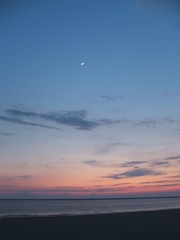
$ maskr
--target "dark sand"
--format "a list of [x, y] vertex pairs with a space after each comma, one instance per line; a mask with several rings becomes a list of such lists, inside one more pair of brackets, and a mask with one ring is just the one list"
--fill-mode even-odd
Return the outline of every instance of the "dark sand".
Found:
[[169, 210], [145, 212], [110, 214], [101, 215], [79, 216], [69, 216], [47, 217], [12, 218], [0, 218], [0, 239], [3, 240], [71, 240], [118, 240], [162, 240], [180, 240], [180, 209], [178, 210]]

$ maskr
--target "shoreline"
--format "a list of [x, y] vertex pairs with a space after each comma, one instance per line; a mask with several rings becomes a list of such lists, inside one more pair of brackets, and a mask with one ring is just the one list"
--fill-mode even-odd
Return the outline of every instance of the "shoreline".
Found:
[[90, 216], [107, 215], [117, 215], [127, 213], [133, 213], [150, 212], [168, 211], [173, 210], [180, 210], [180, 208], [178, 207], [176, 208], [162, 208], [154, 209], [156, 208], [151, 209], [133, 210], [127, 210], [116, 212], [106, 212], [98, 213], [100, 212], [94, 213], [84, 213], [64, 214], [59, 213], [55, 214], [34, 214], [14, 215], [6, 214], [1, 216], [0, 214], [0, 219], [9, 219], [13, 218], [17, 219], [22, 218], [41, 218], [62, 217], [85, 216]]
[[56, 240], [60, 239], [65, 240], [72, 240], [76, 239], [81, 240], [120, 240], [139, 240], [143, 239], [150, 240], [180, 240], [180, 209], [167, 209], [165, 210], [144, 211], [138, 212], [126, 212], [118, 213], [93, 215], [63, 216], [30, 217], [14, 218], [0, 218], [0, 237], [4, 240], [18, 239], [33, 240], [47, 240], [49, 239]]

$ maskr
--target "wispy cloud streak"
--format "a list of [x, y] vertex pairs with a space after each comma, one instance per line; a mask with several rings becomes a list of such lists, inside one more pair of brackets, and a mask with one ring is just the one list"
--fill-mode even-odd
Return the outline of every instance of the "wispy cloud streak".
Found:
[[135, 124], [135, 126], [139, 126], [150, 127], [155, 128], [156, 126], [156, 121], [152, 119], [148, 119], [144, 120]]
[[178, 156], [173, 156], [165, 158], [165, 160], [180, 160], [180, 155], [176, 155]]
[[89, 165], [93, 167], [107, 167], [104, 163], [97, 160], [86, 160], [88, 161], [84, 161], [83, 163]]
[[139, 169], [135, 169], [121, 173], [117, 174], [112, 174], [104, 176], [102, 177], [104, 178], [108, 178], [116, 180], [124, 178], [131, 178], [145, 176], [158, 175], [162, 175], [162, 173], [151, 169], [141, 168], [137, 168]]
[[146, 161], [130, 161], [128, 162], [123, 163], [122, 162], [121, 167], [130, 167], [140, 165], [148, 162]]
[[5, 136], [6, 137], [13, 136], [15, 134], [8, 132], [3, 132], [5, 133], [0, 133], [0, 136]]
[[24, 111], [11, 109], [9, 109], [5, 111], [12, 116], [29, 118], [40, 119], [41, 119], [53, 122], [59, 124], [61, 124], [75, 127], [79, 129], [88, 130], [90, 130], [98, 126], [99, 124], [95, 121], [91, 121], [86, 119], [86, 115], [87, 115], [86, 111], [82, 110], [72, 111], [66, 111], [58, 113], [40, 113]]
[[29, 121], [29, 119], [36, 121], [40, 121], [41, 120], [50, 122], [56, 124], [61, 124], [61, 125], [73, 127], [80, 130], [92, 130], [100, 126], [119, 124], [126, 122], [128, 121], [126, 120], [102, 119], [90, 120], [87, 117], [87, 111], [83, 110], [69, 111], [64, 111], [48, 113], [42, 113], [31, 111], [26, 111], [14, 109], [8, 109], [4, 112], [9, 116], [0, 116], [0, 120], [3, 121], [11, 122], [17, 124], [27, 125], [36, 127], [40, 127], [52, 129], [60, 130], [60, 128], [39, 123], [40, 122], [36, 123]]
[[9, 122], [16, 124], [19, 124], [29, 126], [44, 128], [49, 129], [60, 130], [62, 129], [58, 128], [55, 127], [42, 124], [36, 123], [31, 122], [22, 120], [17, 118], [12, 118], [4, 116], [0, 116], [0, 121], [4, 121]]
[[124, 95], [119, 95], [115, 97], [113, 97], [109, 95], [102, 95], [101, 98], [106, 100], [109, 101], [115, 101], [124, 97]]

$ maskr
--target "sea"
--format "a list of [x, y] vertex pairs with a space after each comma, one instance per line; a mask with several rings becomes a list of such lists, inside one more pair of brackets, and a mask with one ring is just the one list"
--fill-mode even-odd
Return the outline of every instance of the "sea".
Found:
[[78, 215], [106, 214], [126, 212], [149, 211], [153, 210], [170, 209], [180, 209], [180, 197], [169, 197], [167, 198], [141, 198], [101, 199], [81, 199], [71, 200], [53, 199], [49, 200], [47, 199], [39, 200], [31, 199], [21, 200], [23, 199], [14, 200], [6, 199], [0, 200], [0, 218], [9, 217], [28, 217], [35, 216], [39, 217], [48, 216], [53, 216]]

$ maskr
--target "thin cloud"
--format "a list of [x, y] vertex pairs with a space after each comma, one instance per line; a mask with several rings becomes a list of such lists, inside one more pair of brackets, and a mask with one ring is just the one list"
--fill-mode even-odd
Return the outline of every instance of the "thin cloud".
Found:
[[107, 95], [103, 95], [103, 96], [100, 97], [104, 99], [106, 100], [112, 101], [116, 100], [112, 97]]
[[135, 124], [135, 126], [139, 126], [148, 127], [155, 128], [156, 126], [156, 121], [152, 119], [148, 119], [144, 120]]
[[88, 161], [83, 161], [83, 163], [89, 165], [93, 167], [107, 167], [103, 164], [104, 163], [97, 160], [86, 160]]
[[129, 122], [129, 120], [125, 119], [120, 120], [112, 119], [101, 119], [97, 121], [101, 124], [108, 125], [123, 123]]
[[180, 180], [161, 180], [159, 181], [148, 181], [140, 183], [142, 184], [155, 184], [158, 183], [156, 184], [163, 183], [179, 183], [180, 181]]
[[0, 136], [5, 136], [6, 137], [13, 136], [15, 134], [8, 132], [4, 133], [0, 133]]
[[42, 168], [49, 169], [53, 169], [57, 170], [57, 168], [58, 167], [47, 164], [38, 164], [37, 167]]
[[112, 110], [113, 112], [118, 114], [122, 112], [121, 110], [117, 108], [113, 108]]
[[145, 176], [160, 175], [162, 175], [162, 173], [151, 169], [141, 168], [137, 168], [139, 169], [135, 169], [121, 173], [117, 174], [113, 174], [102, 177], [104, 178], [108, 178], [116, 180], [126, 178], [131, 178]]
[[104, 145], [100, 146], [97, 146], [97, 151], [95, 151], [99, 154], [104, 154], [110, 152], [114, 149], [118, 147], [119, 146], [124, 145], [127, 143], [115, 142], [113, 143], [108, 143]]
[[0, 116], [0, 121], [10, 122], [11, 123], [23, 125], [27, 126], [38, 127], [48, 129], [60, 130], [62, 129], [58, 128], [42, 124], [36, 123], [31, 122], [22, 120], [17, 118], [13, 118], [4, 116]]
[[91, 121], [86, 119], [86, 116], [87, 114], [85, 110], [70, 111], [66, 111], [58, 113], [40, 113], [24, 111], [11, 109], [6, 110], [6, 112], [12, 116], [21, 117], [32, 118], [37, 119], [41, 119], [53, 122], [59, 124], [61, 124], [76, 127], [77, 129], [86, 130], [91, 130], [99, 125], [96, 121]]
[[0, 185], [0, 192], [3, 191], [10, 190], [8, 189], [13, 189], [18, 185], [10, 184], [3, 184], [5, 185]]
[[28, 180], [33, 178], [33, 176], [29, 175], [22, 175], [17, 177], [23, 180]]
[[165, 166], [165, 167], [169, 166], [169, 162], [167, 161], [155, 161], [154, 163], [153, 161], [151, 165], [154, 166], [158, 166], [162, 167]]
[[104, 162], [96, 160], [86, 160], [88, 161], [83, 161], [83, 164], [86, 164], [93, 167], [102, 167], [111, 168], [115, 169], [113, 168], [131, 167], [138, 168], [137, 166], [141, 164], [148, 163], [145, 161], [134, 161], [122, 163], [106, 164]]
[[167, 176], [167, 178], [174, 178], [172, 179], [176, 178], [174, 179], [179, 178], [180, 180], [180, 175], [176, 175], [172, 176]]
[[[95, 196], [103, 193], [105, 194], [112, 193], [116, 193], [125, 192], [129, 190], [130, 189], [134, 188], [134, 186], [118, 187], [108, 186], [97, 187], [99, 188], [93, 187], [88, 188], [80, 187], [57, 187], [51, 188], [37, 189], [25, 190], [14, 192], [16, 193], [6, 195], [6, 197], [11, 198], [40, 198], [48, 198], [46, 197], [54, 198], [58, 197], [63, 198], [74, 198], [74, 196], [79, 196], [80, 192], [82, 194], [87, 194], [91, 196]], [[4, 196], [0, 194], [0, 197], [5, 197], [5, 194]], [[53, 196], [51, 195], [52, 193], [53, 195]]]
[[165, 160], [180, 160], [180, 155], [176, 155], [178, 156], [173, 156], [165, 158]]
[[112, 184], [112, 186], [116, 187], [120, 186], [129, 185], [131, 183], [129, 182], [124, 182], [120, 183]]
[[119, 95], [115, 97], [113, 97], [109, 95], [102, 95], [101, 98], [109, 101], [115, 101], [124, 97], [124, 95]]
[[128, 121], [126, 120], [102, 119], [96, 120], [91, 120], [87, 119], [87, 113], [85, 110], [69, 111], [64, 111], [53, 113], [41, 113], [29, 111], [25, 111], [14, 109], [8, 109], [4, 111], [8, 114], [8, 117], [4, 116], [0, 116], [0, 120], [7, 121], [19, 124], [49, 128], [60, 130], [60, 129], [55, 127], [49, 126], [43, 124], [28, 122], [23, 119], [33, 119], [37, 121], [42, 120], [48, 121], [57, 124], [74, 127], [77, 129], [82, 130], [92, 130], [100, 126], [118, 124], [123, 123]]
[[165, 97], [168, 96], [180, 96], [180, 91], [174, 91], [170, 92], [165, 92], [161, 95]]
[[130, 167], [140, 165], [148, 162], [144, 161], [128, 161], [130, 162], [126, 162], [120, 165], [122, 167]]
[[10, 182], [15, 180], [16, 179], [26, 180], [31, 179], [34, 177], [31, 175], [27, 175], [23, 174], [25, 175], [14, 176], [10, 177], [11, 176], [1, 176], [0, 179], [1, 182]]
[[173, 131], [180, 131], [180, 129], [173, 129]]
[[87, 112], [84, 110], [80, 110], [76, 111], [69, 111], [61, 113], [47, 114], [42, 114], [41, 117], [47, 120], [53, 121], [57, 123], [66, 125], [75, 127], [76, 128], [82, 130], [91, 130], [99, 126], [99, 123], [95, 121], [88, 120], [86, 119], [87, 115]]
[[180, 122], [180, 120], [170, 118], [166, 118], [165, 121], [165, 122], [170, 123], [176, 123]]
[[168, 187], [179, 186], [179, 183], [175, 183], [171, 184], [164, 184], [150, 185], [149, 185], [142, 186], [147, 188], [148, 186], [150, 188], [159, 187], [157, 188], [162, 187]]

